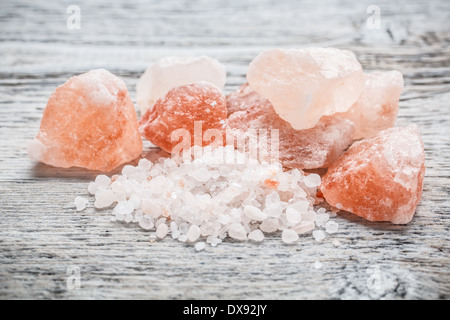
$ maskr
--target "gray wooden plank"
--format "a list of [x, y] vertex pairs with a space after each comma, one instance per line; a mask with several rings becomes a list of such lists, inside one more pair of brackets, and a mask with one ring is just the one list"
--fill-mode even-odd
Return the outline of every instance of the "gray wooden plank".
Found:
[[[81, 11], [81, 30], [68, 30], [65, 22], [68, 1], [49, 4], [26, 0], [17, 1], [7, 0], [0, 4], [0, 298], [153, 298], [196, 299], [263, 298], [290, 299], [307, 298], [413, 298], [417, 299], [450, 298], [449, 218], [450, 146], [449, 84], [450, 74], [450, 34], [448, 26], [450, 7], [448, 1], [376, 1], [381, 10], [382, 29], [370, 30], [366, 28], [367, 8], [373, 1], [354, 2], [348, 1], [268, 1], [148, 1], [101, 3], [78, 1]], [[149, 232], [111, 222], [107, 210], [95, 211], [92, 207], [80, 213], [75, 211], [72, 202], [76, 195], [87, 195], [86, 185], [97, 174], [81, 169], [56, 169], [27, 159], [25, 145], [37, 132], [42, 111], [49, 96], [55, 87], [74, 74], [102, 66], [122, 77], [134, 98], [136, 79], [153, 60], [166, 55], [210, 55], [225, 63], [228, 73], [226, 91], [230, 92], [245, 81], [246, 66], [256, 54], [267, 47], [334, 46], [353, 50], [366, 70], [397, 69], [405, 74], [405, 90], [401, 97], [398, 125], [417, 123], [425, 143], [427, 167], [423, 197], [413, 221], [407, 226], [368, 222], [346, 213], [337, 217], [342, 231], [320, 244], [304, 236], [298, 245], [285, 246], [276, 235], [259, 244], [228, 242], [198, 253], [190, 246], [167, 239], [161, 242], [149, 242]], [[81, 270], [81, 288], [73, 291], [67, 287], [67, 269], [75, 265]], [[323, 263], [323, 269], [314, 269], [315, 260]], [[332, 245], [335, 238], [343, 244], [338, 247]]]

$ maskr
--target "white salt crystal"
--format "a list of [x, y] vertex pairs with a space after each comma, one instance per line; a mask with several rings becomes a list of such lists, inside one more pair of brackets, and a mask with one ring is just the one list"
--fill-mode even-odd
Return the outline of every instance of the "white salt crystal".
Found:
[[260, 221], [262, 221], [266, 219], [267, 217], [267, 215], [263, 213], [260, 209], [250, 205], [247, 205], [244, 209], [243, 211], [246, 216], [253, 220]]
[[288, 207], [286, 210], [286, 218], [289, 223], [293, 225], [298, 224], [301, 220], [302, 216], [301, 213], [292, 207]]
[[162, 239], [167, 235], [168, 231], [168, 226], [164, 223], [160, 223], [162, 224], [159, 224], [156, 230], [156, 234], [157, 238]]
[[81, 211], [85, 209], [87, 206], [88, 200], [82, 197], [78, 196], [77, 196], [74, 201], [75, 205], [76, 205], [76, 209], [77, 211]]
[[292, 209], [293, 208], [302, 214], [307, 212], [310, 206], [310, 203], [306, 200], [299, 200], [301, 201], [297, 201], [292, 204], [291, 205]]
[[105, 208], [110, 206], [115, 200], [114, 194], [111, 190], [105, 189], [98, 191], [95, 195], [95, 199], [94, 206], [97, 208]]
[[247, 238], [247, 233], [241, 224], [235, 223], [234, 223], [230, 225], [228, 232], [229, 236], [234, 239], [239, 240], [246, 240]]
[[333, 239], [333, 244], [335, 247], [339, 247], [341, 244], [341, 242], [339, 240], [335, 239], [334, 241]]
[[326, 213], [317, 213], [315, 221], [317, 226], [322, 227], [324, 227], [326, 223], [327, 223], [329, 219], [329, 215]]
[[201, 182], [205, 182], [208, 181], [211, 177], [211, 172], [206, 168], [201, 168], [191, 171], [189, 171], [188, 174], [195, 179]]
[[123, 221], [127, 223], [130, 223], [132, 221], [133, 217], [133, 215], [131, 214], [125, 214], [123, 217]]
[[321, 230], [314, 230], [313, 232], [313, 236], [315, 240], [320, 242], [320, 241], [324, 240], [326, 236], [324, 232]]
[[264, 240], [264, 235], [262, 231], [258, 229], [256, 229], [249, 233], [248, 238], [248, 239], [256, 242], [260, 242]]
[[268, 218], [261, 223], [260, 228], [263, 232], [271, 233], [277, 231], [279, 226], [279, 224], [278, 219], [274, 218]]
[[199, 226], [195, 225], [191, 225], [186, 235], [187, 236], [187, 240], [191, 241], [189, 242], [194, 242], [199, 238], [201, 234], [201, 230], [200, 230]]
[[147, 215], [143, 215], [139, 220], [139, 225], [142, 229], [146, 230], [150, 230], [154, 227], [154, 223], [152, 217]]
[[201, 251], [205, 249], [206, 247], [206, 243], [204, 242], [199, 242], [194, 245], [196, 251]]
[[105, 175], [98, 175], [95, 180], [95, 184], [96, 184], [98, 188], [104, 188], [108, 187], [111, 183], [111, 179]]
[[304, 182], [306, 186], [311, 188], [320, 186], [321, 182], [321, 179], [319, 175], [317, 174], [310, 174], [304, 178]]
[[119, 213], [123, 215], [127, 214], [131, 214], [134, 210], [134, 206], [128, 201], [121, 201], [123, 202], [119, 202], [114, 209], [114, 212]]
[[97, 193], [98, 188], [97, 184], [94, 182], [90, 182], [88, 186], [88, 191], [91, 195], [95, 195], [96, 191]]
[[128, 201], [131, 203], [134, 208], [135, 209], [139, 209], [141, 205], [141, 201], [140, 197], [135, 194], [131, 195], [131, 196]]
[[187, 240], [187, 236], [183, 234], [181, 234], [178, 238], [179, 241], [182, 242], [186, 242]]
[[282, 231], [282, 241], [285, 243], [290, 244], [296, 242], [299, 238], [299, 237], [296, 231], [290, 229], [286, 229]]
[[327, 233], [332, 234], [338, 232], [339, 226], [335, 221], [328, 221], [325, 226], [325, 229]]
[[148, 171], [152, 166], [152, 162], [149, 160], [145, 158], [143, 158], [139, 160], [138, 166]]
[[315, 261], [314, 266], [315, 269], [321, 269], [323, 266], [323, 264], [319, 261]]
[[122, 170], [122, 175], [124, 175], [130, 177], [136, 172], [136, 167], [135, 167], [131, 165], [125, 165]]
[[307, 233], [315, 229], [315, 223], [312, 221], [301, 221], [300, 223], [292, 227], [292, 229], [296, 231], [298, 234], [302, 234]]

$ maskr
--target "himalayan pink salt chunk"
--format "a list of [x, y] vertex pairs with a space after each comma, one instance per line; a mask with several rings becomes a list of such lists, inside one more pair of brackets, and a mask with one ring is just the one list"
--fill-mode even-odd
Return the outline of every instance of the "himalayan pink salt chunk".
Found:
[[354, 54], [350, 51], [333, 48], [309, 48], [305, 49], [277, 49], [264, 51], [255, 58], [250, 64], [247, 75], [247, 79], [251, 87], [271, 102], [277, 114], [283, 119], [291, 124], [294, 129], [304, 129], [313, 128], [323, 116], [331, 115], [338, 112], [345, 112], [356, 102], [362, 91], [364, 85], [362, 69]]
[[380, 131], [394, 126], [397, 117], [399, 105], [399, 98], [404, 86], [403, 77], [401, 73], [397, 71], [390, 71], [388, 72], [376, 72], [368, 74], [364, 74], [365, 85], [362, 93], [357, 101], [347, 112], [342, 114], [342, 116], [352, 121], [355, 125], [355, 130], [354, 139], [359, 139], [373, 136]]
[[217, 60], [206, 56], [201, 56], [197, 57], [170, 57], [162, 58], [154, 64], [150, 66], [140, 78], [137, 84], [136, 93], [136, 97], [137, 103], [141, 110], [141, 116], [170, 90], [179, 86], [202, 81], [206, 81], [216, 85], [219, 89], [223, 89], [226, 79], [226, 71], [224, 65]]
[[138, 157], [142, 151], [142, 141], [138, 129], [138, 122], [134, 107], [124, 82], [109, 72], [103, 69], [97, 69], [71, 78], [53, 92], [44, 111], [39, 133], [35, 139], [28, 144], [28, 153], [31, 158], [53, 166], [66, 168], [74, 166], [87, 168], [93, 170], [110, 171], [122, 164]]
[[325, 198], [332, 206], [348, 211], [372, 221], [390, 221], [396, 224], [405, 224], [410, 221], [421, 198], [425, 168], [424, 148], [418, 128], [413, 126], [402, 128], [391, 128], [381, 131], [373, 137], [365, 139], [352, 145], [346, 153], [335, 163], [329, 168], [322, 180], [321, 190]]
[[[230, 110], [231, 114], [228, 119], [228, 127], [238, 135], [248, 135], [255, 134], [256, 129], [277, 129], [279, 137], [279, 159], [285, 167], [293, 168], [306, 169], [325, 168], [340, 157], [344, 151], [351, 143], [354, 130], [352, 121], [335, 116], [331, 117], [323, 117], [316, 126], [310, 129], [302, 130], [296, 130], [287, 122], [279, 117], [272, 106], [270, 102], [248, 86], [248, 84], [245, 84], [236, 91], [227, 96], [227, 106]], [[269, 151], [267, 157], [273, 156]]]
[[157, 101], [152, 109], [149, 109], [140, 120], [140, 130], [142, 135], [154, 144], [160, 147], [170, 153], [174, 147], [182, 145], [182, 151], [188, 149], [195, 144], [205, 146], [213, 142], [218, 145], [223, 145], [227, 114], [225, 97], [221, 91], [215, 86], [207, 82], [197, 82], [199, 83], [190, 84], [177, 87], [171, 90], [162, 98]]

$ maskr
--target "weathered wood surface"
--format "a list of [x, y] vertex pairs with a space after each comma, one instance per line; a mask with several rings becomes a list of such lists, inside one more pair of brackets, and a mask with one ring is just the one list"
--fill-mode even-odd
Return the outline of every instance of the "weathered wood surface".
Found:
[[[338, 1], [334, 2], [314, 1], [167, 1], [109, 2], [76, 1], [81, 10], [81, 30], [69, 30], [66, 26], [66, 8], [75, 1], [47, 2], [2, 0], [0, 7], [0, 298], [190, 298], [199, 299], [258, 298], [289, 299], [308, 298], [407, 298], [450, 298], [449, 216], [450, 206], [450, 30], [450, 1]], [[354, 50], [365, 69], [397, 69], [404, 73], [406, 87], [402, 96], [398, 125], [416, 123], [420, 127], [426, 150], [427, 168], [422, 201], [412, 222], [406, 226], [396, 226], [386, 223], [371, 223], [347, 214], [337, 217], [341, 232], [319, 244], [305, 236], [298, 245], [284, 246], [277, 235], [259, 244], [228, 242], [197, 254], [192, 247], [169, 240], [151, 243], [148, 234], [134, 227], [111, 223], [108, 211], [96, 211], [91, 208], [81, 213], [75, 212], [72, 202], [76, 195], [87, 195], [86, 186], [96, 174], [80, 169], [62, 170], [34, 163], [27, 158], [25, 145], [37, 132], [42, 111], [51, 92], [71, 75], [102, 66], [124, 79], [134, 98], [136, 81], [145, 68], [158, 57], [169, 55], [210, 55], [222, 61], [228, 68], [227, 93], [244, 82], [247, 63], [262, 49], [273, 47], [303, 47], [308, 46], [333, 46]], [[369, 30], [366, 25], [367, 7], [374, 4], [381, 8], [381, 29]], [[81, 289], [69, 290], [66, 284], [68, 266], [80, 267]], [[317, 271], [313, 266], [315, 261], [323, 262], [323, 268]], [[341, 246], [333, 247], [333, 239], [339, 239]]]

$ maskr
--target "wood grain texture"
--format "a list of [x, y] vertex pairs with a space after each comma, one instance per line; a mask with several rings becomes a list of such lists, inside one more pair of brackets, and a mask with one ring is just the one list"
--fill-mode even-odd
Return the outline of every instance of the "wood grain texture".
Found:
[[[0, 298], [90, 299], [94, 298], [211, 299], [351, 299], [370, 298], [421, 299], [450, 299], [450, 217], [450, 89], [450, 2], [446, 1], [348, 1], [282, 1], [278, 0], [250, 1], [116, 1], [112, 2], [76, 1], [81, 10], [81, 30], [69, 30], [66, 26], [66, 8], [74, 1], [47, 2], [3, 0], [0, 6]], [[80, 169], [57, 169], [30, 161], [26, 155], [26, 143], [37, 133], [42, 111], [51, 92], [69, 77], [93, 68], [104, 67], [124, 79], [134, 99], [137, 79], [152, 61], [166, 55], [209, 55], [223, 61], [228, 71], [226, 91], [230, 92], [245, 81], [246, 66], [256, 54], [268, 47], [332, 46], [353, 50], [366, 70], [397, 69], [405, 75], [405, 89], [401, 98], [398, 125], [416, 123], [421, 130], [426, 152], [427, 169], [422, 201], [412, 222], [406, 226], [395, 226], [388, 223], [371, 223], [349, 214], [342, 214], [337, 219], [341, 232], [321, 243], [304, 236], [297, 245], [283, 245], [278, 234], [259, 244], [227, 242], [199, 253], [189, 246], [168, 239], [151, 243], [148, 233], [134, 227], [111, 222], [108, 210], [96, 211], [92, 207], [80, 213], [74, 210], [73, 200], [76, 195], [87, 196], [87, 183], [97, 174]], [[368, 30], [366, 9], [373, 3], [381, 8], [381, 29]], [[78, 266], [81, 271], [81, 289], [69, 290], [66, 284], [68, 266]], [[316, 260], [324, 264], [319, 271], [313, 267]], [[334, 248], [332, 241], [337, 238], [343, 245]]]

